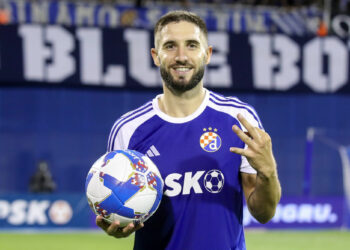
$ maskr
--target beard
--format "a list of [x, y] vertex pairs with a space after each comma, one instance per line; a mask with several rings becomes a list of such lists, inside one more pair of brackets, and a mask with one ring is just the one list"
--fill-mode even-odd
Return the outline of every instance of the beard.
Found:
[[174, 79], [170, 72], [170, 70], [166, 70], [165, 66], [161, 66], [160, 69], [161, 76], [164, 82], [168, 89], [174, 93], [180, 94], [192, 89], [195, 88], [202, 79], [204, 75], [205, 67], [205, 65], [201, 65], [198, 69], [189, 80], [188, 82]]

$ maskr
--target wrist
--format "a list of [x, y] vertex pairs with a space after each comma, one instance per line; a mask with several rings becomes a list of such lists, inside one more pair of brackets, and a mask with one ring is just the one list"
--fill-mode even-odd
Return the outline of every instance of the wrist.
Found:
[[257, 177], [263, 180], [267, 181], [271, 179], [275, 179], [277, 176], [277, 172], [276, 168], [275, 168], [271, 170], [259, 171], [257, 173]]

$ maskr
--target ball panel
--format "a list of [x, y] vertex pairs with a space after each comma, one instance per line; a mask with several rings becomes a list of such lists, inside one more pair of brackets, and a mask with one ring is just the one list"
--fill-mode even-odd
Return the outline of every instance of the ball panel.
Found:
[[147, 165], [142, 158], [143, 156], [142, 154], [136, 151], [132, 150], [120, 150], [116, 152], [118, 152], [128, 158], [131, 163], [132, 168], [138, 172], [144, 173], [148, 170], [148, 166]]
[[101, 169], [103, 172], [111, 176], [112, 176], [119, 181], [123, 182], [127, 181], [128, 177], [128, 176], [132, 171], [132, 167], [131, 163], [128, 158], [121, 154], [118, 154], [113, 157], [115, 158], [109, 159], [106, 163]]
[[155, 173], [159, 178], [159, 179], [163, 186], [164, 185], [162, 177], [157, 167], [153, 162], [148, 156], [143, 156], [142, 158], [146, 163], [149, 168], [149, 171]]
[[143, 192], [141, 192], [141, 193], [132, 198], [125, 203], [125, 206], [131, 208], [133, 208], [135, 213], [140, 214], [145, 214], [149, 212], [153, 206], [153, 205], [157, 198], [155, 193], [154, 192], [147, 194], [143, 194]]
[[147, 174], [147, 182], [148, 186], [151, 190], [155, 190], [157, 193], [158, 194], [162, 195], [163, 191], [164, 185], [162, 178], [156, 173], [152, 171], [149, 171]]
[[103, 179], [102, 181], [99, 175], [99, 172], [95, 172], [92, 176], [89, 183], [88, 182], [86, 193], [96, 199], [100, 199], [100, 201], [102, 200], [111, 194], [112, 191], [108, 188], [103, 185]]

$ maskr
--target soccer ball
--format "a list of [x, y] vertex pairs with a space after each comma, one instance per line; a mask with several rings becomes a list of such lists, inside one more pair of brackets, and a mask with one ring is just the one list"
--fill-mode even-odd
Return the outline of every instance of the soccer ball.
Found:
[[134, 150], [116, 150], [105, 154], [98, 159], [92, 166], [87, 176], [85, 187], [88, 202], [90, 207], [96, 215], [102, 215], [105, 220], [111, 223], [116, 220], [120, 221], [120, 226], [125, 226], [131, 222], [138, 223], [146, 221], [157, 209], [160, 203], [162, 196], [164, 183], [159, 171], [154, 163], [146, 156]]
[[204, 178], [204, 185], [207, 190], [208, 191], [212, 193], [219, 193], [222, 189], [224, 185], [224, 176], [221, 171], [214, 169], [209, 171], [208, 171]]

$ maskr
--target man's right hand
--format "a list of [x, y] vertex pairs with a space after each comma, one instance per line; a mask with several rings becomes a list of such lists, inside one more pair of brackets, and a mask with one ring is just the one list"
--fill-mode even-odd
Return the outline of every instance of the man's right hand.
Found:
[[134, 232], [142, 228], [145, 224], [141, 223], [135, 226], [134, 223], [129, 223], [128, 225], [124, 227], [120, 227], [120, 225], [119, 221], [114, 221], [113, 223], [109, 223], [105, 221], [101, 215], [96, 216], [96, 225], [100, 227], [102, 229], [109, 235], [118, 238], [122, 238], [127, 237]]

